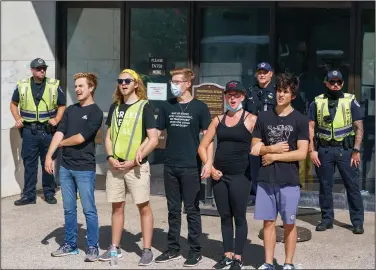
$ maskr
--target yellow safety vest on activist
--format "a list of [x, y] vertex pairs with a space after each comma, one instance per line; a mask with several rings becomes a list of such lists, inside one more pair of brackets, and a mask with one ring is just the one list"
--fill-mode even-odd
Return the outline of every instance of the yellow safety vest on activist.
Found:
[[350, 135], [355, 135], [352, 124], [351, 105], [352, 100], [354, 99], [354, 95], [352, 94], [345, 93], [343, 98], [339, 98], [335, 116], [332, 123], [328, 122], [324, 120], [326, 117], [330, 116], [328, 102], [328, 98], [323, 95], [325, 94], [320, 95], [315, 98], [315, 102], [317, 110], [318, 133], [318, 137], [325, 140], [329, 141], [333, 139], [336, 141], [343, 141], [344, 138]]
[[137, 150], [142, 142], [142, 121], [143, 109], [148, 100], [140, 100], [128, 108], [124, 116], [119, 129], [118, 122], [118, 117], [119, 105], [117, 105], [112, 115], [111, 126], [111, 137], [113, 152], [115, 159], [131, 160], [135, 159]]
[[27, 122], [33, 122], [37, 121], [43, 123], [56, 116], [57, 110], [57, 101], [59, 81], [55, 79], [51, 78], [46, 78], [45, 87], [44, 92], [39, 103], [37, 107], [34, 101], [31, 88], [31, 78], [21, 80], [17, 83], [20, 99], [20, 114], [23, 119]]

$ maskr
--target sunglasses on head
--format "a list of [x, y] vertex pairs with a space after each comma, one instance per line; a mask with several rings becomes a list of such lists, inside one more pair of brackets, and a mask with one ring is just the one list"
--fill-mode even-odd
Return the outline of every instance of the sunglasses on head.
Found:
[[124, 83], [124, 84], [128, 85], [135, 80], [128, 78], [125, 79], [117, 79], [118, 84], [120, 84], [120, 85]]
[[328, 82], [330, 83], [329, 84], [333, 86], [336, 84], [339, 86], [341, 86], [343, 82], [344, 81], [338, 80], [334, 80], [336, 81], [332, 80]]
[[36, 67], [35, 70], [40, 71], [46, 71], [47, 69], [47, 67]]

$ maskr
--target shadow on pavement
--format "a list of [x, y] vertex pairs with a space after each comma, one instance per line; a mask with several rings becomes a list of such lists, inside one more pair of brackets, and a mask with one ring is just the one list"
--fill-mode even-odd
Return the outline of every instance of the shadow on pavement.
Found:
[[[257, 269], [261, 265], [264, 263], [264, 247], [257, 244], [252, 244], [248, 238], [245, 246], [243, 258], [245, 266], [249, 265]], [[203, 233], [201, 238], [202, 252], [203, 256], [216, 261], [220, 259], [223, 253], [222, 241], [209, 239], [209, 234]], [[142, 240], [142, 236], [141, 232], [137, 234], [133, 234], [123, 229], [122, 239], [120, 245], [121, 248], [128, 253], [135, 253], [140, 257], [142, 251], [137, 243]], [[167, 247], [167, 232], [166, 232], [159, 228], [155, 228], [153, 234], [152, 247], [161, 252], [165, 251]], [[111, 243], [111, 226], [101, 226], [99, 230], [99, 248], [106, 251]], [[49, 240], [54, 239], [59, 246], [64, 244], [64, 226], [56, 229], [44, 237], [41, 241], [42, 244], [46, 245], [50, 244]], [[79, 250], [86, 251], [86, 229], [82, 228], [83, 224], [78, 223], [78, 235], [77, 244]], [[187, 238], [180, 236], [181, 251], [183, 256], [187, 257], [189, 249], [188, 247]], [[283, 266], [277, 264], [276, 260], [274, 258], [274, 263], [278, 270]]]
[[[303, 221], [308, 223], [314, 226], [316, 226], [320, 223], [321, 219], [321, 213], [319, 210], [312, 208], [298, 208], [298, 213], [296, 218]], [[341, 227], [347, 229], [351, 231], [353, 227], [349, 224], [343, 223], [335, 219], [334, 220], [333, 225]]]

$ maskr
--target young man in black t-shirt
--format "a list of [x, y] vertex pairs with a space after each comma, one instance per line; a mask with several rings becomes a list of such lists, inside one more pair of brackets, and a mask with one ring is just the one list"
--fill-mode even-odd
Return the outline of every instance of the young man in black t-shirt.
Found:
[[202, 232], [200, 211], [199, 207], [200, 179], [201, 162], [197, 152], [200, 141], [199, 135], [201, 131], [206, 132], [211, 120], [210, 113], [207, 105], [199, 100], [193, 98], [191, 94], [192, 82], [194, 79], [194, 74], [190, 69], [184, 68], [180, 68], [171, 71], [172, 78], [171, 83], [171, 92], [176, 97], [166, 102], [159, 112], [157, 123], [158, 130], [167, 130], [167, 138], [164, 162], [164, 181], [168, 207], [168, 220], [169, 224], [168, 241], [168, 250], [156, 258], [156, 262], [160, 263], [180, 259], [180, 246], [179, 242], [181, 225], [181, 205], [183, 200], [187, 214], [188, 230], [188, 242], [190, 249], [188, 257], [184, 264], [186, 266], [194, 266], [198, 264], [202, 258], [201, 254], [200, 237]]
[[258, 177], [258, 184], [254, 219], [264, 221], [264, 231], [265, 263], [258, 269], [274, 269], [273, 262], [276, 239], [275, 224], [276, 219], [279, 211], [284, 224], [285, 253], [285, 264], [283, 269], [295, 269], [292, 261], [296, 246], [297, 236], [295, 221], [300, 195], [299, 166], [299, 161], [305, 159], [307, 155], [309, 139], [308, 119], [303, 115], [291, 106], [291, 102], [296, 96], [299, 82], [297, 77], [288, 73], [284, 73], [277, 76], [277, 92], [276, 90], [277, 104], [275, 110], [260, 113], [257, 120], [255, 129], [253, 133], [252, 146], [252, 154], [262, 156], [262, 165]]
[[59, 173], [63, 200], [65, 223], [65, 243], [56, 251], [51, 254], [53, 257], [57, 257], [78, 254], [77, 241], [77, 205], [76, 192], [79, 192], [83, 209], [87, 224], [87, 248], [85, 261], [96, 261], [98, 258], [98, 245], [99, 231], [97, 211], [94, 196], [96, 171], [95, 148], [95, 137], [102, 123], [103, 117], [103, 113], [100, 109], [94, 102], [93, 98], [94, 92], [97, 86], [97, 78], [94, 74], [88, 73], [79, 73], [74, 76], [75, 82], [75, 91], [79, 102], [68, 107], [65, 112], [62, 120], [52, 140], [46, 156], [45, 169], [48, 173], [53, 174], [53, 165], [52, 156], [58, 147], [62, 147], [62, 162]]

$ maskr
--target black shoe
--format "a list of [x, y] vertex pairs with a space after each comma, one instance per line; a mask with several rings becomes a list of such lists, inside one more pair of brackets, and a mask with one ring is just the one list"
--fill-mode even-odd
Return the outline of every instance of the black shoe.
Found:
[[36, 203], [36, 199], [30, 199], [24, 196], [22, 197], [18, 200], [17, 200], [13, 203], [17, 206], [20, 206], [30, 204], [34, 204]]
[[353, 228], [353, 233], [356, 234], [363, 234], [364, 232], [364, 230], [363, 225], [354, 225]]
[[235, 258], [234, 258], [232, 263], [230, 269], [235, 270], [240, 270], [243, 266], [243, 262]]
[[156, 256], [155, 262], [158, 263], [163, 263], [168, 262], [173, 260], [177, 260], [181, 258], [182, 257], [180, 253], [181, 252], [167, 251], [166, 251], [162, 253], [162, 254], [157, 257]]
[[199, 254], [195, 254], [197, 253], [190, 252], [188, 255], [188, 257], [186, 261], [185, 261], [183, 266], [188, 267], [192, 267], [197, 266], [200, 261], [202, 260], [202, 256]]
[[219, 261], [212, 267], [215, 269], [223, 269], [231, 265], [233, 261], [232, 259], [226, 256], [223, 256], [220, 261]]
[[327, 229], [331, 229], [333, 228], [333, 224], [332, 223], [328, 223], [322, 222], [316, 226], [316, 231], [326, 231]]
[[53, 196], [48, 196], [50, 197], [45, 197], [45, 201], [49, 204], [57, 204], [57, 201], [55, 197]]

